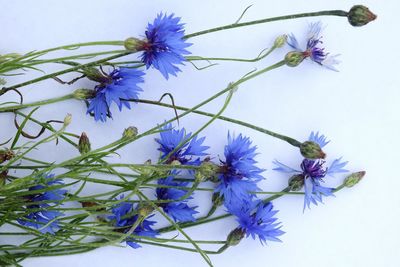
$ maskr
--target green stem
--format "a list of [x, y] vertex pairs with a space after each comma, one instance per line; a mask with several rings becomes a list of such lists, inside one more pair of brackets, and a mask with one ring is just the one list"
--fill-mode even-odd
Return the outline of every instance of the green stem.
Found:
[[[246, 127], [265, 134], [287, 142], [292, 145], [296, 147], [300, 147], [301, 143], [295, 139], [275, 132], [269, 130], [264, 128], [259, 127], [249, 123], [228, 117], [222, 116], [218, 116], [218, 119], [221, 120], [229, 122]], [[132, 100], [132, 102], [136, 102], [141, 103], [154, 105], [171, 108], [174, 109], [187, 111], [189, 108], [181, 106], [173, 105], [164, 103], [157, 101], [147, 100], [143, 99], [140, 99], [136, 100]], [[215, 114], [198, 110], [195, 110], [191, 112], [193, 113], [214, 118]]]
[[0, 113], [9, 112], [14, 112], [14, 111], [26, 108], [31, 107], [41, 106], [56, 103], [75, 98], [73, 94], [69, 94], [63, 96], [45, 100], [42, 100], [26, 104], [23, 104], [5, 107], [0, 107]]
[[235, 23], [206, 30], [201, 31], [186, 35], [184, 38], [188, 39], [202, 35], [207, 34], [214, 32], [225, 30], [241, 27], [249, 26], [259, 24], [265, 23], [282, 20], [286, 20], [300, 18], [308, 17], [325, 16], [334, 16], [347, 17], [348, 12], [341, 10], [330, 10], [326, 11], [312, 12], [288, 15], [269, 18], [240, 23]]
[[85, 67], [90, 67], [99, 65], [99, 64], [107, 62], [111, 60], [125, 56], [136, 52], [134, 51], [128, 51], [123, 53], [122, 53], [108, 57], [95, 61], [80, 65], [76, 66], [60, 71], [45, 75], [42, 76], [35, 79], [30, 80], [13, 86], [2, 88], [0, 91], [0, 96], [13, 89], [18, 89], [18, 88], [33, 84], [47, 79], [57, 77], [57, 76], [76, 71]]

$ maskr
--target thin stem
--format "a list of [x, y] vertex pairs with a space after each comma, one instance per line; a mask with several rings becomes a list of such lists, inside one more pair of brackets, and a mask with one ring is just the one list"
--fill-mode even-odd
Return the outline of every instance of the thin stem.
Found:
[[288, 15], [269, 18], [240, 23], [235, 23], [206, 30], [201, 31], [186, 35], [187, 36], [183, 37], [187, 39], [210, 33], [219, 31], [242, 27], [259, 24], [271, 22], [275, 21], [293, 19], [306, 17], [327, 16], [334, 16], [347, 17], [348, 12], [341, 10], [329, 10], [327, 11], [311, 12]]

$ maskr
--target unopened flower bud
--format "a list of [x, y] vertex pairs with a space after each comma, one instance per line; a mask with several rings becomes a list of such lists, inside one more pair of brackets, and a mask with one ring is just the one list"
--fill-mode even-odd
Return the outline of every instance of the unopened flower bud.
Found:
[[149, 215], [154, 211], [154, 209], [151, 205], [147, 204], [145, 204], [141, 205], [138, 209], [138, 215], [143, 218], [145, 218]]
[[174, 160], [170, 162], [170, 165], [177, 166], [178, 166], [182, 165], [180, 161], [178, 160]]
[[81, 154], [85, 154], [91, 151], [91, 146], [90, 141], [88, 137], [84, 131], [80, 136], [78, 146], [79, 151]]
[[356, 172], [349, 175], [344, 181], [344, 185], [347, 187], [352, 187], [361, 181], [364, 176], [365, 176], [366, 172], [364, 171], [359, 171], [361, 172]]
[[294, 51], [290, 51], [292, 52], [288, 52], [285, 57], [285, 64], [290, 67], [295, 67], [299, 65], [305, 58], [305, 57], [302, 52]]
[[64, 127], [66, 127], [70, 124], [72, 120], [72, 116], [71, 114], [67, 114], [65, 118], [64, 119]]
[[4, 185], [5, 185], [8, 173], [7, 171], [4, 171], [0, 173], [0, 187]]
[[242, 239], [243, 239], [245, 234], [242, 229], [238, 228], [237, 228], [230, 232], [230, 233], [227, 238], [227, 245], [230, 246], [235, 246], [239, 244]]
[[210, 161], [204, 161], [200, 166], [200, 170], [199, 170], [206, 179], [209, 180], [213, 181], [217, 175], [220, 166], [219, 166], [215, 164]]
[[301, 190], [304, 185], [304, 180], [305, 178], [303, 174], [296, 174], [298, 175], [293, 175], [289, 180], [289, 186], [291, 191], [297, 191]]
[[99, 70], [97, 68], [91, 67], [85, 67], [84, 69], [83, 67], [83, 72], [87, 78], [93, 81], [100, 83], [108, 83], [112, 81], [112, 78], [109, 77], [105, 75]]
[[302, 143], [300, 147], [300, 151], [303, 156], [304, 157], [310, 159], [322, 159], [326, 157], [326, 155], [322, 150], [320, 146], [316, 143], [311, 141], [307, 141], [303, 143]]
[[14, 152], [12, 150], [6, 149], [1, 149], [0, 152], [0, 163], [2, 163], [11, 159], [15, 156]]
[[78, 89], [73, 92], [73, 97], [78, 100], [85, 100], [91, 98], [93, 98], [95, 96], [95, 92], [94, 90], [84, 89]]
[[132, 138], [136, 137], [138, 133], [138, 129], [135, 127], [133, 126], [129, 126], [131, 127], [126, 128], [123, 133], [123, 137], [126, 138]]
[[274, 42], [274, 47], [276, 48], [280, 48], [284, 46], [286, 44], [287, 40], [287, 35], [285, 34], [283, 35], [281, 35], [276, 38]]
[[4, 79], [0, 78], [0, 85], [5, 85], [6, 83], [6, 81]]
[[130, 37], [124, 41], [124, 45], [127, 50], [132, 51], [136, 51], [140, 50], [140, 49], [143, 45], [143, 41], [140, 40], [136, 38]]
[[354, 5], [350, 10], [347, 15], [349, 23], [353, 26], [357, 27], [366, 25], [367, 24], [372, 21], [374, 21], [377, 17], [376, 15], [371, 12], [368, 8], [362, 5]]

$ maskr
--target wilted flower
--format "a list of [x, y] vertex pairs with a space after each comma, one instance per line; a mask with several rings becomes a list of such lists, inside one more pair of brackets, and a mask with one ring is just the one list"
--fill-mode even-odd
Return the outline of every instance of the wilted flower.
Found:
[[[34, 210], [16, 221], [22, 225], [38, 229], [40, 232], [53, 234], [59, 230], [59, 222], [57, 218], [65, 214], [59, 211], [48, 209], [58, 205], [65, 197], [67, 190], [59, 188], [49, 189], [49, 187], [54, 187], [65, 184], [60, 180], [54, 179], [53, 173], [39, 178], [37, 180], [38, 185], [29, 188], [28, 191], [33, 193], [25, 197], [25, 201], [29, 202], [25, 206], [27, 213], [30, 210]], [[38, 190], [47, 190], [39, 193], [34, 193]]]
[[[329, 167], [325, 167], [326, 163], [325, 161], [320, 159], [314, 160], [304, 158], [300, 165], [301, 170], [292, 168], [276, 160], [273, 162], [276, 166], [274, 170], [285, 173], [291, 174], [295, 174], [297, 179], [302, 176], [304, 180], [305, 195], [304, 202], [304, 210], [306, 206], [309, 208], [311, 203], [317, 205], [320, 201], [322, 204], [322, 196], [329, 196], [333, 195], [333, 188], [325, 187], [321, 185], [327, 175], [333, 176], [334, 174], [348, 172], [344, 168], [348, 162], [342, 162], [342, 158], [335, 159]], [[324, 135], [319, 135], [319, 133], [312, 132], [310, 135], [309, 140], [318, 144], [321, 148], [329, 143]]]
[[325, 48], [321, 47], [322, 43], [321, 39], [322, 39], [321, 33], [322, 29], [322, 25], [320, 21], [309, 25], [309, 29], [307, 39], [306, 48], [304, 49], [301, 47], [296, 37], [292, 34], [289, 35], [287, 43], [298, 52], [301, 52], [304, 58], [309, 58], [313, 61], [327, 68], [336, 71], [338, 70], [334, 66], [340, 62], [335, 58], [339, 55], [333, 55], [332, 57], [329, 53], [325, 52]]
[[137, 85], [144, 81], [143, 77], [144, 72], [138, 70], [133, 68], [115, 68], [109, 75], [100, 77], [97, 81], [102, 81], [95, 88], [94, 97], [88, 99], [89, 104], [87, 113], [93, 113], [95, 120], [105, 122], [108, 117], [112, 117], [110, 107], [113, 102], [117, 105], [121, 112], [123, 105], [129, 109], [130, 109], [130, 104], [127, 100], [132, 100], [137, 99], [139, 94], [143, 90]]

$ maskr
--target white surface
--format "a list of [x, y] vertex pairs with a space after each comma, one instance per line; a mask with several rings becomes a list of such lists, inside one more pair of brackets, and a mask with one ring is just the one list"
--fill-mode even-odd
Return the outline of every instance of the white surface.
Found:
[[[400, 123], [398, 57], [398, 17], [396, 13], [400, 8], [398, 0], [388, 0], [381, 3], [363, 0], [378, 16], [378, 20], [363, 28], [352, 28], [344, 18], [329, 17], [301, 19], [261, 25], [217, 33], [192, 39], [194, 55], [252, 58], [271, 43], [278, 34], [293, 32], [300, 36], [306, 31], [307, 23], [321, 19], [325, 25], [324, 38], [328, 50], [341, 55], [340, 73], [331, 72], [308, 62], [295, 69], [285, 67], [251, 81], [241, 86], [225, 114], [304, 140], [311, 130], [320, 130], [332, 140], [326, 151], [331, 158], [341, 156], [350, 161], [349, 168], [355, 171], [366, 169], [368, 176], [355, 188], [337, 193], [335, 198], [327, 198], [324, 204], [302, 213], [303, 198], [299, 197], [285, 197], [274, 202], [286, 233], [282, 238], [283, 243], [271, 243], [264, 247], [249, 238], [221, 255], [211, 257], [216, 266], [299, 266], [399, 266], [398, 257], [400, 250], [400, 181], [398, 175]], [[361, 1], [336, 1], [332, 2], [312, 0], [251, 1], [213, 0], [193, 1], [76, 1], [12, 1], [0, 0], [1, 12], [0, 21], [2, 38], [0, 52], [23, 52], [77, 42], [121, 39], [142, 34], [146, 24], [160, 11], [174, 12], [183, 18], [188, 33], [234, 22], [245, 7], [254, 4], [243, 20], [250, 20], [293, 13], [331, 9], [347, 9]], [[261, 68], [281, 59], [289, 49], [285, 49], [258, 63], [224, 63], [203, 71], [197, 71], [188, 63], [177, 79], [173, 78], [167, 82], [155, 70], [147, 71], [144, 98], [156, 99], [165, 92], [172, 92], [178, 105], [194, 105], [254, 68]], [[172, 266], [206, 266], [198, 254], [146, 246], [138, 250], [108, 247], [84, 254], [62, 257], [39, 258], [26, 260], [23, 266]], [[133, 124], [143, 131], [156, 123], [173, 116], [172, 111], [139, 104], [130, 111], [114, 112], [114, 119], [102, 124], [85, 115], [85, 108], [82, 103], [71, 101], [40, 109], [36, 116], [43, 119], [61, 119], [68, 111], [75, 118], [69, 130], [78, 133], [84, 130], [90, 135], [94, 148], [117, 138], [125, 127]], [[216, 122], [203, 132], [214, 155], [222, 155], [228, 129], [251, 136], [261, 153], [258, 158], [261, 166], [267, 169], [264, 190], [279, 190], [286, 185], [286, 177], [273, 172], [271, 162], [275, 157], [296, 167], [300, 159], [297, 151], [285, 143], [252, 131], [228, 123]], [[72, 86], [62, 86], [52, 80], [21, 89], [27, 102], [66, 94], [73, 89], [90, 85], [84, 80]], [[157, 157], [156, 146], [151, 137], [144, 142], [123, 149], [121, 162], [133, 160], [137, 162]], [[220, 223], [189, 230], [193, 238], [214, 237], [222, 240], [235, 225], [232, 219]], [[60, 159], [77, 154], [68, 145], [60, 145], [55, 149], [33, 152], [49, 159]], [[7, 140], [13, 134], [12, 117], [2, 114], [0, 118], [0, 140]], [[180, 123], [190, 130], [196, 130], [206, 119], [193, 115]], [[10, 85], [41, 73], [31, 72], [28, 76], [9, 79]], [[204, 109], [212, 111], [218, 109], [222, 103], [222, 98]], [[342, 176], [329, 183], [340, 184]]]

